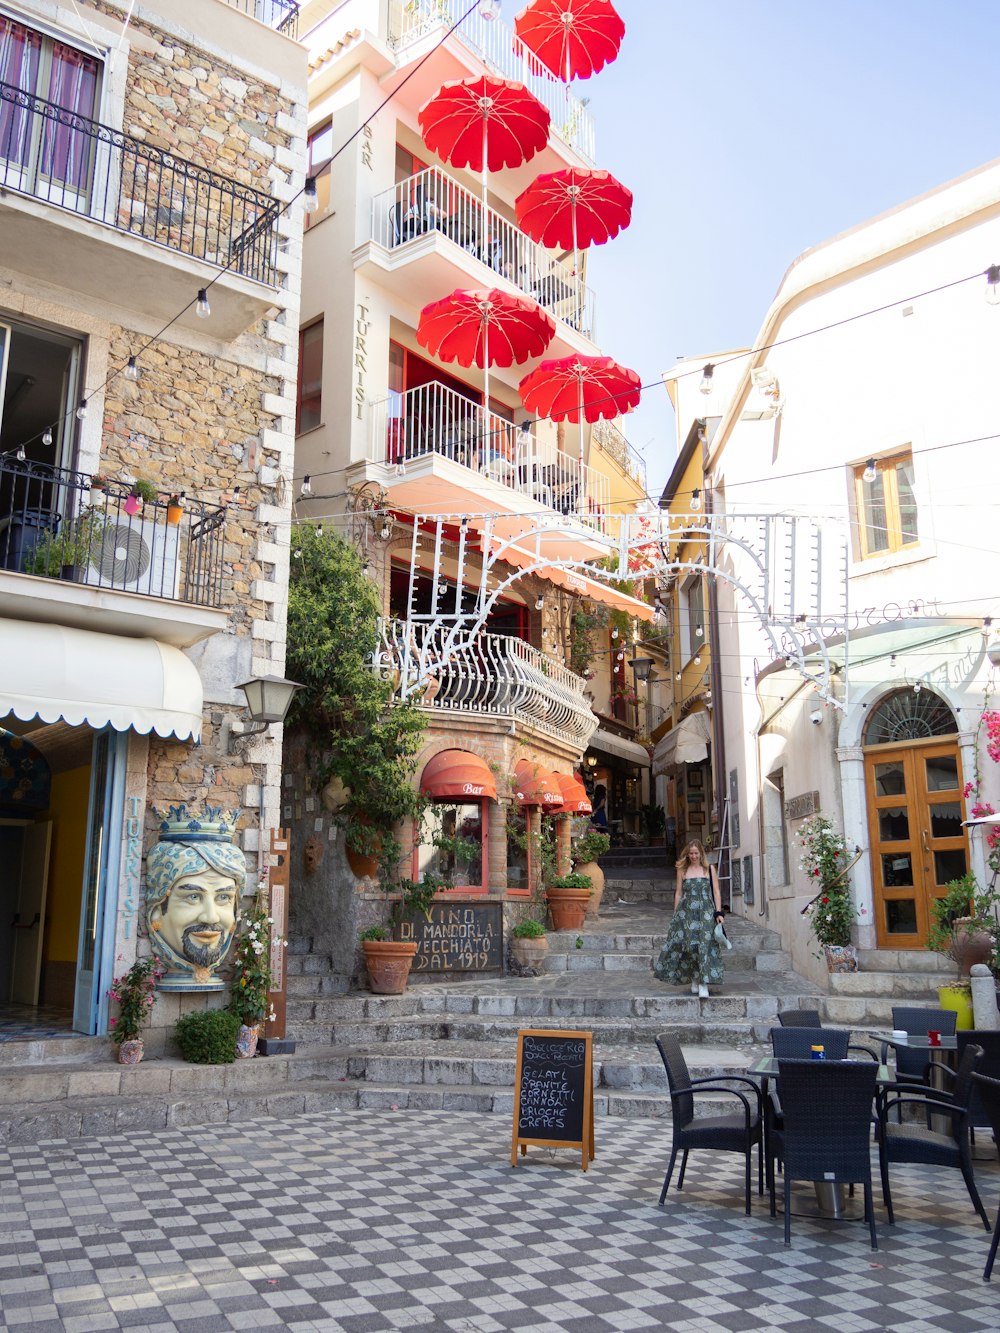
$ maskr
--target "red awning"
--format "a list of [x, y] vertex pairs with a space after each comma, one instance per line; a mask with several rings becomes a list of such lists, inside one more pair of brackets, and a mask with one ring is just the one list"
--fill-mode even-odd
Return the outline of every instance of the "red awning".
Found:
[[442, 752], [431, 759], [425, 766], [421, 777], [420, 788], [423, 794], [438, 798], [473, 801], [488, 797], [495, 800], [497, 796], [494, 778], [484, 760], [475, 754], [455, 749]]
[[557, 778], [554, 774], [527, 760], [521, 760], [516, 767], [514, 778], [514, 796], [520, 805], [541, 805], [549, 808], [560, 806], [563, 801], [563, 795]]
[[562, 803], [553, 813], [568, 814], [581, 814], [588, 815], [592, 813], [592, 806], [581, 780], [574, 775], [557, 774], [556, 778], [561, 790], [563, 798]]

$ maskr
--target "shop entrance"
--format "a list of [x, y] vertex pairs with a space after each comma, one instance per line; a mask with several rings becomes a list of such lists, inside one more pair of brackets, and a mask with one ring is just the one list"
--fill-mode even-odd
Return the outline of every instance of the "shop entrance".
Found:
[[22, 722], [10, 715], [0, 723], [0, 856], [6, 872], [0, 879], [0, 1040], [63, 1034], [73, 1031], [94, 1035], [107, 1029], [106, 991], [113, 975], [114, 909], [106, 910], [109, 884], [117, 884], [117, 875], [109, 876], [109, 866], [119, 864], [127, 735], [107, 729], [97, 732], [88, 727], [57, 723]]
[[[948, 882], [962, 876], [969, 866], [961, 763], [954, 719], [946, 704], [928, 691], [895, 693], [876, 708], [866, 731], [865, 767], [878, 946], [888, 949], [925, 949], [932, 901], [943, 893]], [[914, 739], [901, 739], [916, 731]], [[901, 738], [893, 745], [890, 736]]]

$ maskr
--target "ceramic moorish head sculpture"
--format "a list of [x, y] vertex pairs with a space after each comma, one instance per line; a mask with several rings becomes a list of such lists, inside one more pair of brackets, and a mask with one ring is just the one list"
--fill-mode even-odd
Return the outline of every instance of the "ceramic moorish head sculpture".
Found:
[[203, 815], [195, 816], [183, 805], [170, 807], [165, 817], [153, 810], [160, 820], [160, 839], [147, 854], [145, 902], [146, 922], [152, 949], [167, 969], [157, 988], [167, 991], [218, 991], [226, 984], [216, 975], [234, 940], [240, 898], [246, 882], [246, 863], [243, 851], [232, 842], [236, 817], [217, 807], [206, 807]]

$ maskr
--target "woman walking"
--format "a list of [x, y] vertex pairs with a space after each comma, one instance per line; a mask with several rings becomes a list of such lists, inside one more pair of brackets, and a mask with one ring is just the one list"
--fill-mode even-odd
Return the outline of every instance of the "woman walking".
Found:
[[715, 869], [708, 864], [704, 848], [698, 840], [692, 840], [685, 846], [676, 864], [676, 883], [674, 901], [674, 916], [665, 941], [653, 970], [658, 979], [673, 984], [690, 983], [691, 991], [701, 998], [708, 998], [710, 984], [720, 985], [723, 980], [723, 967], [720, 949], [714, 934], [716, 924], [724, 921], [719, 884]]

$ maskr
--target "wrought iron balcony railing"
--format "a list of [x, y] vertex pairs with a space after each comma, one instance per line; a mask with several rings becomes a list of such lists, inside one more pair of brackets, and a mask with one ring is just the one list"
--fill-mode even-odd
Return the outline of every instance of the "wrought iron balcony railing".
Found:
[[596, 160], [594, 125], [593, 118], [582, 102], [568, 90], [563, 82], [555, 79], [502, 19], [484, 20], [477, 9], [463, 19], [469, 7], [468, 0], [389, 0], [389, 45], [400, 51], [422, 38], [435, 27], [459, 24], [454, 35], [480, 59], [491, 73], [522, 82], [550, 110], [553, 133], [592, 163]]
[[409, 463], [432, 454], [439, 455], [600, 532], [609, 530], [610, 483], [607, 478], [574, 457], [539, 444], [530, 429], [524, 430], [435, 380], [399, 394], [372, 403], [370, 459], [404, 472]]
[[276, 230], [280, 207], [270, 196], [0, 81], [0, 188], [39, 199], [117, 230], [235, 272], [266, 285], [275, 286]]
[[375, 197], [372, 204], [372, 238], [386, 249], [404, 246], [427, 234], [443, 235], [489, 270], [481, 285], [491, 285], [497, 275], [507, 278], [555, 317], [590, 338], [594, 325], [594, 296], [569, 264], [559, 261], [491, 207], [483, 213], [481, 198], [433, 166], [409, 177]]
[[618, 426], [611, 420], [600, 419], [592, 425], [592, 439], [611, 457], [616, 461], [626, 475], [646, 490], [646, 463], [634, 449]]
[[0, 459], [0, 570], [40, 575], [103, 588], [217, 608], [222, 602], [225, 508], [186, 498], [179, 513], [162, 497], [141, 504], [130, 498], [130, 487], [115, 481], [96, 486], [88, 474], [6, 456]]
[[258, 19], [268, 26], [293, 38], [297, 38], [300, 9], [300, 5], [293, 0], [225, 0], [228, 4]]
[[399, 699], [415, 695], [420, 703], [435, 710], [509, 718], [584, 748], [599, 724], [584, 693], [587, 682], [557, 661], [517, 638], [493, 634], [478, 634], [470, 642], [448, 649], [444, 631], [412, 622], [384, 621], [382, 627], [381, 646], [376, 665], [385, 678], [392, 680]]

